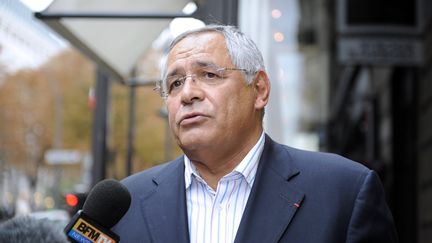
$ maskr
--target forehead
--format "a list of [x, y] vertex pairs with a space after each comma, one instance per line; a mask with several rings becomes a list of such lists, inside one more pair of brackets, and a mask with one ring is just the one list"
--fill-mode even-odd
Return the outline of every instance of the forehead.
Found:
[[198, 62], [208, 62], [225, 65], [231, 64], [231, 60], [225, 43], [225, 38], [221, 33], [215, 32], [205, 32], [190, 35], [186, 37], [177, 43], [171, 50], [168, 55], [167, 62], [167, 68], [170, 69], [174, 66], [176, 69], [180, 65], [192, 65]]

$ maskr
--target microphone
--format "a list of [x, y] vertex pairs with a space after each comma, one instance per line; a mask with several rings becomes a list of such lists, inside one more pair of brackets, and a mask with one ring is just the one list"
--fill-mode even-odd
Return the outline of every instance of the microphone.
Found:
[[49, 220], [33, 218], [34, 217], [28, 215], [26, 216], [18, 216], [0, 223], [0, 243], [12, 243], [35, 242], [65, 243], [69, 242], [62, 231], [62, 227], [59, 227], [58, 223]]
[[89, 193], [83, 207], [71, 220], [64, 230], [68, 238], [71, 242], [88, 243], [94, 242], [111, 243], [119, 243], [120, 237], [110, 230], [123, 216], [127, 211], [129, 209], [131, 201], [131, 196], [127, 188], [116, 180], [111, 179], [107, 179], [101, 181], [95, 185]]

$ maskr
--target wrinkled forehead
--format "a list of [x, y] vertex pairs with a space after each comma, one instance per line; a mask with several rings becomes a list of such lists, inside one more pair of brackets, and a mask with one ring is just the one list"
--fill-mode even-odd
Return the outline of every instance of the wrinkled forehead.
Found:
[[214, 39], [218, 39], [224, 43], [225, 45], [225, 36], [220, 32], [216, 30], [210, 30], [212, 29], [208, 30], [197, 32], [190, 33], [185, 35], [181, 35], [173, 40], [169, 48], [168, 52], [170, 53], [179, 43], [190, 40], [192, 39], [193, 41], [198, 43], [198, 41], [207, 42], [210, 40]]
[[226, 62], [227, 60], [231, 61], [228, 51], [226, 47], [225, 40], [224, 36], [218, 32], [206, 32], [202, 33], [196, 33], [185, 37], [177, 42], [171, 49], [168, 54], [166, 62], [166, 67], [169, 68], [173, 65], [184, 64], [192, 62], [216, 63], [219, 61]]

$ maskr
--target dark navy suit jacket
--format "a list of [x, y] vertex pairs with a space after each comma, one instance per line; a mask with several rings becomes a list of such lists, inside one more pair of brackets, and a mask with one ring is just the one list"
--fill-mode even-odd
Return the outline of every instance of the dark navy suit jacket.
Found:
[[[267, 243], [278, 242], [303, 243], [374, 242], [385, 243], [398, 242], [391, 214], [385, 201], [383, 189], [376, 173], [359, 164], [337, 155], [297, 150], [274, 142], [266, 135], [264, 148], [259, 164], [255, 181], [235, 239], [236, 243]], [[132, 203], [127, 213], [112, 230], [120, 236], [121, 243], [145, 242], [166, 243], [176, 242], [181, 243], [189, 242], [186, 204], [185, 199], [184, 167], [183, 156], [175, 160], [131, 176], [122, 181], [130, 191], [132, 196]]]

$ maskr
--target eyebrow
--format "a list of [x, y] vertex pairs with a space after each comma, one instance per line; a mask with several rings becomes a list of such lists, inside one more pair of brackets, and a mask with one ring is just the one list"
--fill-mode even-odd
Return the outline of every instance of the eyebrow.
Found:
[[[208, 67], [219, 68], [219, 66], [212, 62], [208, 61], [197, 61], [191, 65], [193, 66], [191, 67], [197, 67], [204, 68]], [[178, 74], [181, 70], [185, 70], [182, 68], [177, 67], [172, 70], [168, 72], [166, 76], [168, 77], [171, 76], [178, 75]]]
[[194, 63], [196, 66], [201, 67], [213, 67], [218, 68], [219, 66], [212, 62], [198, 61], [195, 63]]
[[168, 77], [172, 76], [177, 75], [178, 71], [179, 73], [180, 68], [176, 68], [170, 71], [166, 74], [166, 77]]

